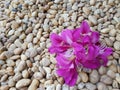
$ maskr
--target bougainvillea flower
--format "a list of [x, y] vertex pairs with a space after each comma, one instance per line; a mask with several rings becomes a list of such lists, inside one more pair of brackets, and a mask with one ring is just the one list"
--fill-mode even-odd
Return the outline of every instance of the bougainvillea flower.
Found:
[[77, 77], [78, 76], [77, 73], [77, 66], [76, 68], [77, 64], [75, 61], [75, 57], [73, 56], [67, 56], [69, 57], [64, 56], [61, 54], [59, 54], [56, 58], [57, 61], [57, 65], [59, 69], [58, 68], [57, 73], [58, 75], [63, 77], [65, 81], [65, 83], [71, 86], [72, 86], [76, 83]]
[[56, 54], [57, 66], [58, 67], [57, 71], [58, 75], [63, 77], [65, 81], [65, 83], [71, 86], [72, 86], [76, 83], [77, 77], [77, 71], [78, 67], [83, 67], [91, 69], [95, 69], [100, 67], [102, 65], [106, 66], [106, 65], [108, 61], [107, 57], [111, 54], [112, 54], [112, 48], [107, 47], [105, 44], [101, 43], [100, 39], [99, 41], [100, 36], [98, 32], [94, 31], [91, 30], [90, 27], [86, 21], [83, 21], [81, 25], [82, 26], [73, 30], [70, 30], [66, 29], [62, 31], [59, 35], [54, 33], [53, 32], [50, 36], [51, 44], [51, 48], [50, 46], [49, 51], [50, 53], [54, 53]]

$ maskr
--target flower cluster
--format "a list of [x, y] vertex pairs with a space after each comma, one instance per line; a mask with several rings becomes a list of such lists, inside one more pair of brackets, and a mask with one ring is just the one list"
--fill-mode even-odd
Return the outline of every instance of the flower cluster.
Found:
[[75, 85], [77, 78], [78, 74], [77, 72], [77, 68], [81, 66], [91, 69], [95, 69], [100, 67], [102, 65], [106, 65], [108, 61], [107, 57], [111, 54], [112, 54], [112, 49], [108, 47], [107, 47], [103, 44], [100, 43], [99, 37], [99, 33], [95, 31], [92, 31], [89, 26], [87, 22], [85, 21], [83, 21], [80, 28], [77, 28], [73, 30], [70, 30], [66, 29], [62, 31], [59, 35], [54, 33], [51, 34], [50, 37], [52, 45], [51, 46], [49, 49], [50, 54], [51, 53], [55, 53], [56, 54], [57, 66], [58, 68], [57, 73], [58, 75], [63, 77], [65, 81], [65, 83], [71, 86]]

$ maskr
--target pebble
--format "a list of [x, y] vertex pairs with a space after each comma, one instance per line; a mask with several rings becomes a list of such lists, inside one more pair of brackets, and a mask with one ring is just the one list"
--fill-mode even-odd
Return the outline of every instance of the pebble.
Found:
[[117, 81], [115, 79], [112, 84], [113, 88], [119, 88], [119, 85]]
[[78, 84], [78, 89], [83, 89], [85, 86], [86, 85], [82, 82]]
[[55, 90], [55, 85], [53, 84], [48, 86], [47, 86], [46, 90]]
[[116, 76], [116, 80], [120, 85], [120, 74], [117, 73]]
[[69, 86], [68, 86], [64, 84], [63, 83], [62, 90], [69, 90]]
[[49, 66], [50, 64], [50, 60], [48, 58], [44, 58], [41, 60], [41, 64], [44, 66]]
[[95, 87], [97, 86], [91, 83], [86, 83], [86, 88], [90, 90], [96, 90], [97, 87]]
[[115, 41], [114, 43], [114, 47], [116, 50], [120, 50], [120, 42], [119, 41]]
[[108, 88], [104, 83], [100, 82], [97, 84], [97, 86], [98, 90], [110, 90]]
[[105, 67], [101, 66], [98, 71], [100, 71], [98, 72], [102, 75], [106, 73], [107, 71]]
[[32, 47], [30, 47], [26, 52], [28, 57], [31, 57], [32, 58], [36, 56], [37, 54], [37, 49]]
[[29, 77], [29, 73], [28, 70], [24, 70], [23, 72], [22, 70], [22, 74], [23, 78], [28, 78]]
[[14, 31], [15, 30], [19, 27], [19, 24], [15, 21], [13, 21], [11, 27]]
[[109, 31], [109, 35], [114, 37], [116, 35], [117, 31], [114, 29], [112, 29]]
[[78, 7], [75, 3], [72, 7], [73, 10], [77, 10], [78, 8]]
[[105, 34], [109, 33], [110, 29], [109, 28], [105, 28], [101, 30], [101, 33]]
[[82, 9], [85, 14], [88, 15], [90, 14], [90, 11], [88, 7], [83, 7], [83, 9]]
[[21, 49], [23, 48], [17, 48], [14, 50], [14, 54], [19, 55], [21, 54], [23, 50]]
[[53, 80], [48, 80], [44, 82], [44, 86], [46, 86], [46, 87], [52, 84], [53, 82]]
[[43, 67], [43, 68], [47, 74], [50, 74], [51, 73], [51, 69], [48, 67]]
[[2, 76], [0, 80], [0, 82], [3, 82], [7, 80], [8, 76], [7, 74], [6, 74]]
[[120, 41], [120, 34], [117, 34], [116, 36], [116, 40], [119, 41]]
[[111, 71], [113, 70], [108, 70], [107, 73], [107, 75], [114, 79], [115, 77], [115, 72]]
[[43, 27], [44, 31], [48, 32], [49, 28], [49, 25], [48, 24], [44, 24]]
[[33, 34], [31, 33], [27, 35], [26, 40], [28, 43], [32, 42], [33, 38]]
[[41, 80], [43, 78], [43, 74], [40, 72], [35, 72], [33, 76], [34, 76], [35, 79]]
[[23, 59], [22, 62], [21, 60], [16, 69], [16, 71], [18, 71], [19, 72], [25, 69], [26, 67], [26, 63]]
[[4, 85], [0, 87], [0, 90], [9, 90], [9, 86], [8, 85]]
[[77, 86], [72, 86], [71, 88], [70, 86], [70, 90], [77, 90]]
[[57, 84], [56, 86], [56, 90], [61, 90], [62, 89], [61, 84]]
[[36, 17], [38, 13], [36, 12], [38, 11], [36, 11], [32, 12], [32, 16], [31, 14], [32, 17]]
[[33, 79], [32, 82], [28, 88], [28, 90], [36, 90], [39, 85], [39, 81], [37, 79]]
[[55, 3], [58, 3], [62, 0], [54, 0]]
[[98, 82], [100, 77], [99, 76], [98, 72], [95, 70], [93, 70], [90, 75], [90, 82], [95, 83], [97, 83]]
[[84, 72], [82, 72], [80, 73], [81, 79], [83, 82], [87, 82], [88, 80], [88, 75]]
[[112, 84], [112, 80], [109, 76], [105, 75], [101, 76], [101, 77], [100, 81], [108, 85]]
[[95, 0], [90, 0], [90, 5], [94, 5], [95, 4]]
[[23, 54], [21, 54], [21, 60], [25, 61], [26, 59], [27, 61], [27, 56]]
[[22, 77], [21, 73], [17, 73], [13, 76], [13, 80], [16, 81], [20, 80]]
[[27, 86], [30, 85], [31, 81], [30, 79], [23, 79], [19, 80], [16, 84], [16, 88], [19, 89]]
[[5, 62], [7, 62], [7, 66], [11, 66], [9, 67], [14, 66], [15, 66], [15, 62], [13, 60], [9, 59]]
[[8, 86], [11, 87], [15, 86], [16, 83], [15, 82], [13, 79], [10, 79], [8, 82]]
[[117, 66], [115, 64], [111, 64], [113, 65], [110, 65], [109, 69], [116, 73], [117, 71]]
[[94, 25], [98, 24], [97, 23], [97, 18], [94, 16], [89, 15], [88, 18], [90, 22]]

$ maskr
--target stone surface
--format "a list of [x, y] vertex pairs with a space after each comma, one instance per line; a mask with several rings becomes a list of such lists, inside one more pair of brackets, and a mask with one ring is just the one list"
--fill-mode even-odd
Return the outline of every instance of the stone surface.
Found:
[[16, 84], [16, 88], [21, 89], [19, 88], [25, 87], [29, 85], [30, 85], [31, 81], [30, 79], [23, 79], [19, 80]]
[[112, 80], [109, 76], [105, 75], [101, 76], [101, 77], [100, 81], [104, 83], [109, 85], [112, 84]]
[[99, 76], [98, 72], [95, 70], [93, 70], [90, 75], [90, 82], [95, 83], [97, 83], [98, 82], [100, 77]]
[[39, 81], [37, 79], [33, 79], [35, 80], [32, 80], [32, 82], [28, 88], [28, 90], [36, 90], [39, 85]]
[[120, 50], [120, 42], [119, 41], [115, 41], [117, 42], [114, 42], [114, 47], [116, 50]]

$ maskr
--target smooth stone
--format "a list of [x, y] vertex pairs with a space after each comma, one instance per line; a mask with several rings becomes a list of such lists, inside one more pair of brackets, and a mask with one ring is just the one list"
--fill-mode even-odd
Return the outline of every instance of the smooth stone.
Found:
[[86, 85], [82, 82], [78, 84], [78, 89], [83, 89], [85, 86]]
[[100, 77], [99, 76], [98, 72], [95, 70], [93, 70], [90, 75], [90, 82], [95, 83], [97, 83], [98, 82]]
[[105, 67], [101, 66], [98, 71], [100, 71], [98, 72], [102, 75], [106, 73], [107, 71]]
[[112, 84], [112, 80], [109, 76], [105, 75], [101, 76], [101, 77], [100, 81], [108, 85]]
[[31, 33], [27, 35], [26, 40], [28, 43], [32, 42], [33, 38], [33, 34]]
[[44, 58], [41, 60], [41, 64], [44, 66], [49, 66], [50, 64], [50, 60], [48, 58]]
[[115, 78], [115, 72], [111, 71], [113, 70], [108, 70], [107, 73], [107, 75], [111, 77], [111, 78]]
[[28, 88], [28, 90], [36, 90], [39, 85], [39, 81], [37, 79], [33, 79], [32, 82]]
[[61, 90], [62, 89], [61, 84], [57, 84], [56, 86], [56, 90]]
[[110, 32], [110, 29], [109, 28], [105, 28], [101, 30], [101, 33], [106, 34]]
[[62, 87], [62, 90], [69, 90], [69, 86], [68, 86], [64, 84]]
[[26, 67], [26, 63], [23, 59], [22, 62], [21, 60], [16, 69], [16, 71], [18, 71], [19, 72], [25, 69]]
[[22, 51], [22, 48], [17, 48], [14, 50], [14, 54], [18, 55], [22, 53], [23, 49]]
[[114, 29], [112, 29], [109, 31], [109, 35], [114, 37], [116, 35], [117, 31]]
[[94, 25], [98, 24], [97, 23], [97, 18], [94, 16], [89, 15], [88, 18], [90, 22]]
[[34, 78], [39, 80], [43, 78], [43, 74], [40, 72], [35, 72], [33, 76], [34, 76]]
[[28, 70], [24, 70], [23, 72], [22, 70], [22, 74], [23, 78], [28, 78], [29, 77], [29, 73]]
[[120, 41], [120, 34], [117, 34], [116, 36], [116, 40], [119, 41]]
[[114, 47], [116, 50], [120, 50], [120, 42], [119, 41], [115, 41], [114, 43]]
[[30, 79], [23, 79], [19, 80], [16, 84], [16, 88], [21, 89], [19, 88], [25, 87], [29, 85], [30, 85], [31, 81]]
[[90, 90], [96, 90], [97, 87], [95, 87], [97, 86], [91, 83], [86, 83], [86, 88]]
[[100, 81], [97, 85], [97, 89], [100, 90], [109, 90], [107, 86], [105, 86], [107, 85], [101, 82]]
[[88, 75], [84, 72], [80, 72], [81, 79], [83, 82], [87, 82], [88, 80]]
[[46, 90], [55, 90], [55, 85], [53, 84], [48, 86], [47, 86]]

